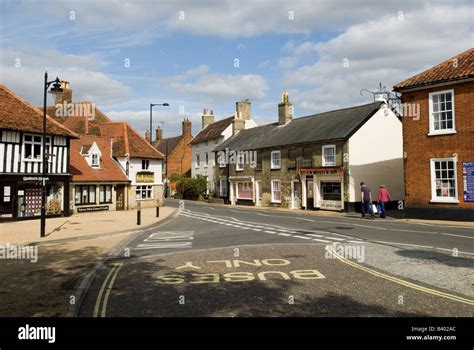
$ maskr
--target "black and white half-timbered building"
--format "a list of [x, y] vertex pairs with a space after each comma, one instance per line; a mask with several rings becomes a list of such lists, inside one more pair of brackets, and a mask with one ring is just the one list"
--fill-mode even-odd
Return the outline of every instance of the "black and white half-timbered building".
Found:
[[[2, 84], [0, 84], [0, 221], [5, 221], [36, 218], [40, 216], [41, 208], [41, 187], [43, 179], [42, 143], [43, 117], [42, 111], [21, 98]], [[76, 134], [52, 118], [47, 117], [46, 140], [46, 145], [48, 156], [48, 166], [46, 179], [47, 191], [46, 212], [48, 216], [67, 216], [70, 212], [70, 187], [71, 176], [69, 166], [70, 138], [78, 138]]]

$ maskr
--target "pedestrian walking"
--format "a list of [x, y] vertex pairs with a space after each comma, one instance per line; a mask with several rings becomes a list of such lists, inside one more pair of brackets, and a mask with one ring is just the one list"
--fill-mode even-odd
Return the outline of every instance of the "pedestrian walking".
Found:
[[362, 218], [364, 218], [367, 211], [370, 215], [370, 219], [374, 219], [375, 218], [372, 206], [372, 197], [370, 188], [364, 183], [366, 182], [362, 182], [360, 183], [361, 189], [361, 214]]
[[391, 197], [389, 191], [384, 187], [386, 186], [382, 184], [380, 187], [378, 197], [378, 201], [380, 205], [381, 209], [380, 217], [383, 218], [387, 217], [386, 216], [386, 203], [391, 201]]

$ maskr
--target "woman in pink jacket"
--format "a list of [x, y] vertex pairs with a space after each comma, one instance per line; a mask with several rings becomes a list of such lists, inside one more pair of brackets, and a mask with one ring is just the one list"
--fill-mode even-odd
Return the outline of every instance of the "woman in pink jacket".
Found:
[[380, 187], [378, 197], [378, 202], [380, 203], [381, 211], [380, 216], [381, 218], [385, 218], [385, 203], [391, 201], [391, 197], [389, 192], [388, 191], [385, 187], [385, 185], [380, 185]]

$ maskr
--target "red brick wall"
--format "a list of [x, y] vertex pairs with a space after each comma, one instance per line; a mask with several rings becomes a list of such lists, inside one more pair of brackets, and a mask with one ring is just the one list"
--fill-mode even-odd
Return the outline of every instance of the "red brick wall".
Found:
[[[192, 151], [192, 147], [189, 143], [192, 139], [192, 135], [189, 134], [184, 136], [167, 158], [167, 174], [168, 178], [175, 173], [182, 174], [187, 176], [191, 176]], [[170, 183], [171, 188], [175, 189], [175, 183]]]
[[[448, 85], [429, 89], [403, 93], [402, 98], [403, 103], [420, 104], [420, 120], [415, 120], [411, 117], [403, 117], [403, 126], [404, 150], [407, 155], [405, 162], [405, 195], [406, 205], [412, 207], [433, 207], [474, 208], [474, 203], [465, 203], [463, 199], [462, 162], [474, 162], [474, 81], [465, 83]], [[459, 204], [448, 204], [430, 203], [431, 191], [430, 158], [437, 158], [452, 157], [455, 152], [458, 156], [457, 179]], [[454, 89], [455, 127], [457, 133], [453, 135], [427, 136], [429, 132], [429, 117], [428, 94], [437, 91], [447, 90]]]

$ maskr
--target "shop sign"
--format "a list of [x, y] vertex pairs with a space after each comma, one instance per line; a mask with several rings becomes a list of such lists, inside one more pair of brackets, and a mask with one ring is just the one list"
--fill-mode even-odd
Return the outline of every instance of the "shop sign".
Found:
[[154, 183], [154, 173], [152, 172], [138, 172], [136, 175], [136, 183]]
[[474, 202], [474, 162], [463, 162], [462, 168], [463, 184], [464, 191], [463, 194], [464, 202]]
[[77, 212], [92, 212], [101, 211], [105, 211], [109, 210], [109, 206], [93, 206], [91, 207], [79, 207], [77, 208]]

